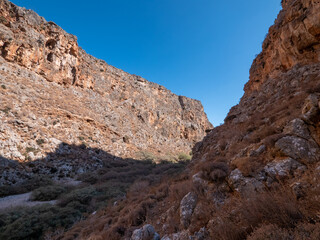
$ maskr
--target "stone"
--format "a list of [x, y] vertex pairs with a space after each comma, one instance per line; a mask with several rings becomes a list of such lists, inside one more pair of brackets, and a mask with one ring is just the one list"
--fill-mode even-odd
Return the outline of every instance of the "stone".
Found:
[[264, 186], [261, 181], [260, 181], [253, 177], [244, 177], [240, 170], [238, 169], [234, 169], [230, 174], [228, 180], [230, 185], [237, 191], [244, 196], [249, 196], [255, 192], [259, 192], [263, 190], [264, 188]]
[[309, 185], [305, 183], [299, 182], [295, 182], [295, 183], [291, 185], [292, 190], [296, 197], [298, 199], [302, 198], [306, 196], [306, 190], [308, 186], [309, 188]]
[[203, 179], [202, 176], [202, 172], [199, 172], [195, 174], [192, 177], [192, 181], [193, 185], [197, 191], [201, 192], [202, 193], [206, 193], [208, 191], [209, 183], [208, 181]]
[[279, 160], [275, 160], [265, 166], [264, 171], [269, 177], [274, 178], [278, 178], [276, 177], [283, 178], [288, 177], [295, 174], [296, 173], [303, 173], [306, 169], [306, 167], [295, 160], [291, 158], [286, 158], [288, 159]]
[[149, 224], [147, 224], [142, 227], [142, 228], [134, 230], [134, 231], [131, 237], [131, 240], [160, 240], [160, 237], [158, 233], [157, 234], [153, 226]]
[[310, 137], [310, 133], [307, 126], [304, 121], [298, 118], [293, 120], [284, 128], [283, 132], [286, 134], [290, 135], [294, 135], [305, 139], [309, 139]]
[[312, 94], [308, 96], [303, 107], [302, 111], [303, 119], [308, 122], [312, 124], [314, 121], [315, 123], [318, 118], [319, 120], [320, 110], [319, 105], [320, 97], [318, 94]]
[[309, 141], [305, 139], [293, 136], [285, 136], [277, 141], [275, 145], [277, 149], [278, 149], [284, 154], [302, 163], [313, 163], [319, 161], [320, 154], [320, 150], [318, 145], [313, 141], [311, 140]]
[[198, 197], [197, 196], [194, 192], [189, 192], [188, 194], [184, 196], [180, 203], [180, 222], [182, 226], [182, 227], [186, 229], [190, 225], [190, 221], [194, 210], [196, 206]]
[[261, 145], [260, 147], [255, 150], [250, 151], [249, 156], [251, 157], [255, 157], [261, 155], [262, 153], [266, 151], [266, 147], [265, 145]]

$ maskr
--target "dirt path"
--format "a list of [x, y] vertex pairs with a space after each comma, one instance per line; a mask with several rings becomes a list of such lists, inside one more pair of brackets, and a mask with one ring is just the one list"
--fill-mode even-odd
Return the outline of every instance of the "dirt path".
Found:
[[28, 193], [16, 195], [13, 195], [2, 198], [0, 198], [0, 210], [10, 208], [21, 206], [25, 206], [30, 207], [42, 204], [55, 204], [56, 202], [56, 200], [48, 201], [29, 201], [30, 195], [31, 197], [31, 192]]

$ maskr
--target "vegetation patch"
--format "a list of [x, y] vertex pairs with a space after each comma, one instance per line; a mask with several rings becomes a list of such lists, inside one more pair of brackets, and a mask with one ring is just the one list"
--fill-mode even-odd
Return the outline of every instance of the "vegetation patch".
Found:
[[60, 195], [66, 192], [67, 190], [65, 187], [54, 185], [50, 186], [40, 187], [32, 192], [30, 200], [35, 201], [48, 201], [57, 199]]

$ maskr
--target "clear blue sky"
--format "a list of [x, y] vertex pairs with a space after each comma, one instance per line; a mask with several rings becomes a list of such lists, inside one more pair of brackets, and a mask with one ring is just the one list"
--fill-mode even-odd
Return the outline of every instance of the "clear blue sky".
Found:
[[53, 21], [59, 25], [68, 32], [76, 35], [80, 46], [90, 54], [130, 73], [142, 76], [150, 81], [163, 85], [175, 93], [200, 100], [203, 104], [210, 121], [216, 126], [222, 122], [230, 108], [238, 102], [243, 93], [243, 86], [249, 79], [249, 69], [254, 58], [261, 50], [261, 44], [269, 28], [273, 23], [280, 9], [280, 0], [231, 0], [227, 1], [211, 0], [94, 0], [87, 1], [77, 0], [57, 0], [53, 1], [35, 0], [12, 0], [15, 4], [34, 10], [49, 21]]

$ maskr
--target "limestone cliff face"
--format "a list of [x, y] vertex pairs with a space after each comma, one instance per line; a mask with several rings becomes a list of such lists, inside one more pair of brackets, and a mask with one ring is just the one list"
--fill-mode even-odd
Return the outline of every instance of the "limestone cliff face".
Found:
[[316, 0], [283, 0], [282, 3], [283, 9], [279, 14], [277, 19], [272, 27], [270, 27], [269, 32], [264, 41], [262, 46], [263, 50], [254, 61], [250, 70], [250, 81], [246, 84], [245, 89], [246, 93], [249, 94], [254, 90], [258, 90], [263, 82], [269, 78], [275, 78], [280, 74], [286, 72], [296, 65], [304, 65], [320, 62], [320, 2]]
[[[164, 154], [170, 152], [189, 152], [193, 144], [205, 137], [205, 130], [212, 128], [200, 102], [186, 97], [176, 95], [160, 85], [148, 81], [138, 76], [129, 74], [89, 55], [78, 46], [76, 37], [67, 33], [54, 23], [47, 21], [32, 11], [16, 6], [6, 0], [0, 0], [0, 82], [2, 86], [0, 90], [1, 110], [0, 114], [1, 128], [1, 146], [0, 155], [16, 160], [20, 159], [44, 157], [46, 151], [51, 151], [62, 142], [73, 144], [83, 144], [102, 149], [119, 156], [133, 156], [140, 151], [148, 151], [159, 154]], [[43, 142], [40, 147], [36, 140]], [[31, 154], [26, 149], [34, 149]]]

